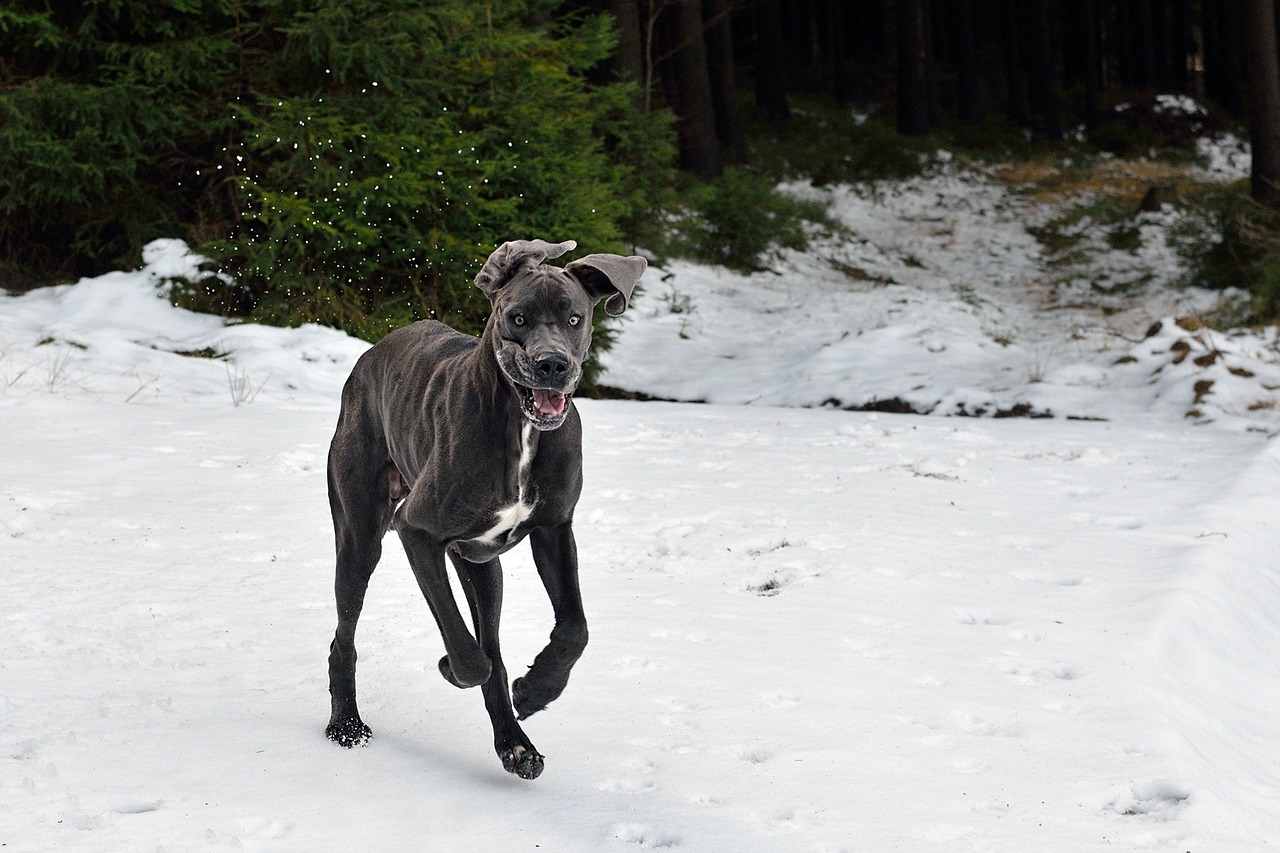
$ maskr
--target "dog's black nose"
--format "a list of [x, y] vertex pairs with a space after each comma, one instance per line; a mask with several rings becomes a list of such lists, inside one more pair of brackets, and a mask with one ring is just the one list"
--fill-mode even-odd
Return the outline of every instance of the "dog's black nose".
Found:
[[535, 373], [540, 380], [549, 381], [558, 381], [563, 379], [570, 370], [570, 362], [565, 356], [554, 353], [542, 356], [534, 362]]

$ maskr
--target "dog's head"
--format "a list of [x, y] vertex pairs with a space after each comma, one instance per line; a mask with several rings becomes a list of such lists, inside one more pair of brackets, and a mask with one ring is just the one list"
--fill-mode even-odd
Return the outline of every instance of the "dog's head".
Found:
[[541, 263], [548, 258], [556, 258], [577, 247], [575, 240], [555, 244], [540, 240], [506, 242], [492, 253], [474, 280], [494, 306], [485, 338], [491, 340], [500, 368], [520, 396], [522, 410], [527, 419], [539, 430], [552, 430], [562, 425], [569, 410], [568, 398], [577, 387], [591, 340], [593, 306], [604, 300], [606, 313], [616, 317], [626, 310], [633, 288], [648, 265], [643, 257], [606, 254], [587, 255], [560, 268]]

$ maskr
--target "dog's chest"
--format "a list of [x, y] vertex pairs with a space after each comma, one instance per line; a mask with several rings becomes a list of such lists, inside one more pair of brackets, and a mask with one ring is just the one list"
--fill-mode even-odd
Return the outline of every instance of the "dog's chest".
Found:
[[521, 447], [517, 472], [516, 496], [513, 502], [496, 510], [490, 527], [481, 534], [469, 541], [486, 546], [501, 546], [508, 543], [512, 535], [532, 514], [535, 502], [530, 494], [529, 483], [535, 449], [534, 432], [531, 424], [525, 423], [522, 427], [520, 443]]

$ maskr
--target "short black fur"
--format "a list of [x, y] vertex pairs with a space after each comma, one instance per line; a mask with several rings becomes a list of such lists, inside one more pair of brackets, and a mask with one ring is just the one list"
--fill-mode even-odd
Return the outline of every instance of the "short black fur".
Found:
[[[503, 768], [527, 780], [540, 775], [545, 763], [518, 723], [559, 697], [589, 638], [579, 587], [572, 515], [582, 489], [581, 421], [571, 400], [589, 347], [592, 309], [603, 299], [610, 314], [622, 313], [645, 266], [644, 258], [591, 254], [560, 269], [541, 265], [576, 245], [535, 240], [507, 242], [493, 253], [475, 280], [494, 304], [491, 316], [479, 340], [429, 320], [392, 332], [360, 358], [346, 384], [328, 463], [328, 486], [337, 550], [335, 589], [338, 622], [329, 657], [331, 716], [325, 734], [344, 747], [362, 744], [372, 735], [356, 705], [354, 636], [370, 577], [379, 560], [383, 535], [394, 526], [441, 633], [446, 654], [438, 664], [444, 679], [461, 688], [480, 686]], [[548, 644], [510, 689], [498, 639], [503, 582], [499, 556], [527, 537], [556, 619]], [[475, 635], [468, 627], [449, 588], [446, 554], [465, 591]]]

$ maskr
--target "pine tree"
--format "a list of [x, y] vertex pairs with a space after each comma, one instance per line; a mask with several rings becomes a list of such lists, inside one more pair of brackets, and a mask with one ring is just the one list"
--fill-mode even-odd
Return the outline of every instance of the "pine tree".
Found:
[[[42, 267], [47, 275], [84, 274], [136, 260], [142, 244], [159, 236], [184, 236], [216, 260], [218, 275], [177, 292], [191, 306], [289, 323], [318, 320], [373, 337], [417, 317], [435, 316], [476, 331], [489, 307], [470, 284], [478, 265], [499, 242], [517, 238], [575, 239], [594, 252], [621, 248], [621, 222], [638, 216], [674, 159], [668, 120], [639, 115], [632, 83], [592, 85], [587, 72], [606, 59], [617, 37], [606, 15], [556, 19], [554, 1], [470, 3], [456, 0], [241, 0], [230, 2], [103, 0], [57, 16], [33, 1], [30, 12], [0, 12], [0, 49], [25, 45], [0, 89], [0, 264]], [[75, 269], [57, 269], [58, 257], [75, 258]]]

